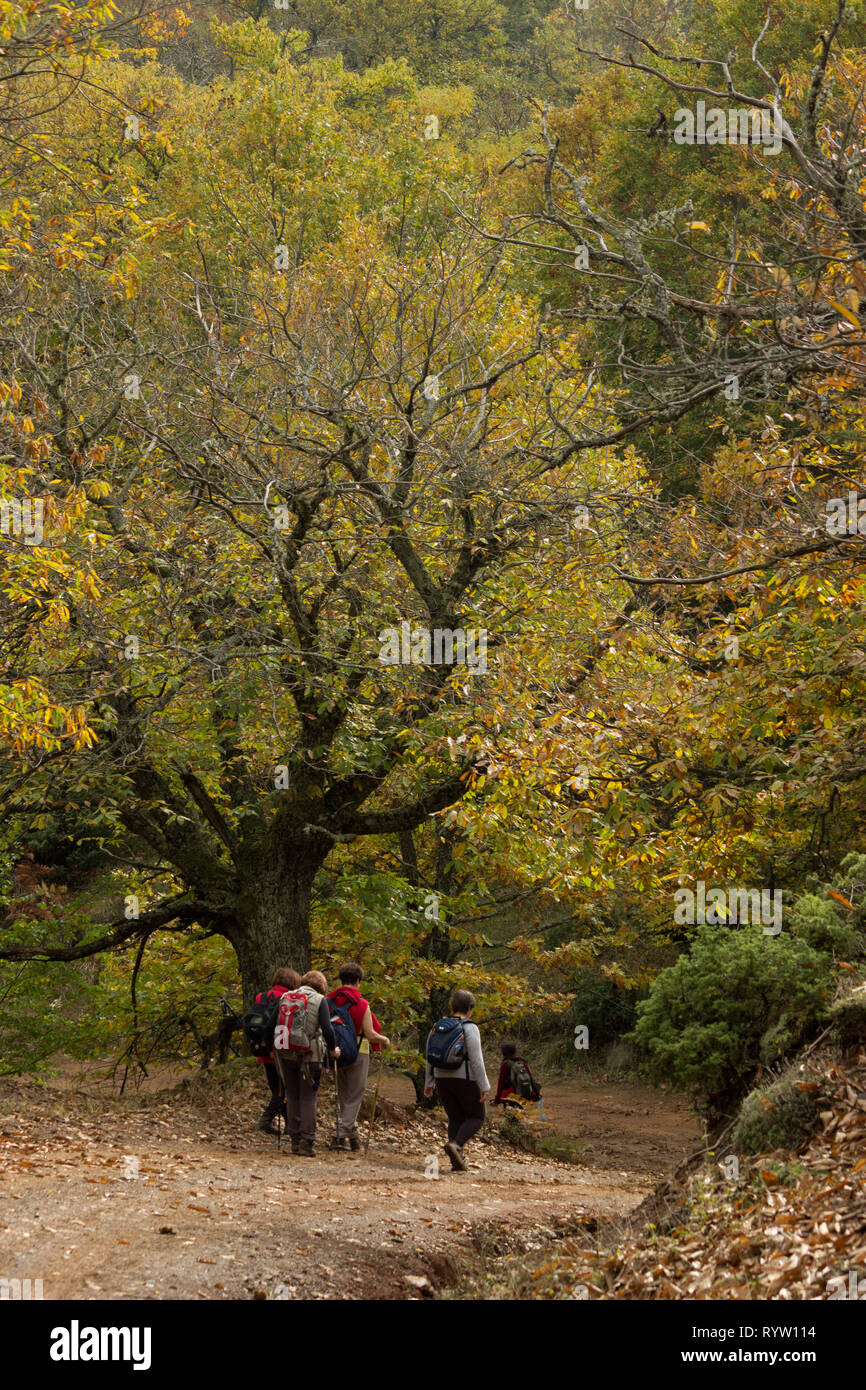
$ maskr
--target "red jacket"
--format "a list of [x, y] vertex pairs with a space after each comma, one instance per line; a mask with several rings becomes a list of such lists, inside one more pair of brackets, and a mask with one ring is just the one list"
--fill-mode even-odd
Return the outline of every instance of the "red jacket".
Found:
[[[328, 998], [338, 1005], [347, 1007], [359, 1040], [363, 1037], [362, 1030], [363, 1020], [370, 1005], [368, 1001], [362, 997], [358, 989], [348, 985], [342, 985], [330, 993]], [[381, 1033], [381, 1025], [371, 1009], [372, 1022], [376, 1031]], [[380, 1047], [376, 1043], [370, 1042], [371, 1051], [381, 1051]]]
[[[259, 1004], [265, 996], [270, 996], [276, 999], [288, 991], [287, 987], [281, 985], [277, 985], [272, 987], [267, 991], [260, 992], [255, 998], [254, 1003]], [[274, 1064], [275, 1060], [272, 1054], [265, 1057], [259, 1057], [256, 1059], [263, 1063], [269, 1063]]]

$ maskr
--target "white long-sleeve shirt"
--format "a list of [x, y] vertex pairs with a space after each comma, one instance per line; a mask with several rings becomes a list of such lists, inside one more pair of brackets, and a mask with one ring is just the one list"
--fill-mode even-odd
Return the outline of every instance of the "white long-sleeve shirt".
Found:
[[[475, 1081], [481, 1092], [490, 1091], [490, 1084], [487, 1075], [483, 1056], [479, 1028], [474, 1024], [465, 1020], [463, 1024], [468, 1064], [468, 1078]], [[433, 1086], [434, 1080], [451, 1078], [462, 1079], [467, 1078], [467, 1067], [463, 1064], [456, 1070], [434, 1069], [428, 1061], [426, 1065], [425, 1086]]]

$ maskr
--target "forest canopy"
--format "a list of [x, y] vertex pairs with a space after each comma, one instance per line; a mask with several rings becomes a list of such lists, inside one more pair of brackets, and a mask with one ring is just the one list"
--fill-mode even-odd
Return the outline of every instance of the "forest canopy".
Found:
[[[561, 1017], [599, 981], [618, 999], [642, 997], [666, 967], [683, 977], [736, 948], [674, 918], [675, 891], [709, 885], [780, 895], [786, 912], [835, 883], [847, 856], [865, 853], [863, 405], [866, 289], [862, 6], [842, 0], [810, 0], [797, 12], [748, 0], [640, 1], [623, 20], [614, 4], [429, 3], [57, 4], [11, 0], [0, 10], [0, 518], [0, 969], [4, 1070], [39, 1067], [58, 1050], [138, 1062], [223, 1048], [219, 998], [249, 1002], [277, 968], [364, 961], [377, 1010], [395, 1023], [409, 1069], [452, 984], [471, 981], [482, 1017], [501, 1027]], [[815, 1008], [841, 950], [798, 929], [785, 947], [790, 976], [820, 955], [802, 1009]], [[650, 1007], [638, 1027], [658, 1053], [677, 1042]], [[751, 941], [741, 960], [763, 961], [775, 943]]]

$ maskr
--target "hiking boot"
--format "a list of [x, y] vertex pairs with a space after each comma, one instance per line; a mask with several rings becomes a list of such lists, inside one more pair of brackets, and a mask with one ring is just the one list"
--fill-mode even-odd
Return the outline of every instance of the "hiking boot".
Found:
[[257, 1129], [262, 1132], [274, 1136], [278, 1135], [278, 1130], [275, 1123], [275, 1118], [266, 1111], [263, 1114], [257, 1124]]
[[335, 1136], [331, 1141], [329, 1147], [332, 1150], [336, 1150], [345, 1151], [347, 1147], [346, 1140], [341, 1137]]
[[444, 1149], [448, 1156], [453, 1170], [458, 1171], [466, 1171], [467, 1165], [463, 1155], [462, 1149], [453, 1141], [449, 1141], [444, 1145]]
[[301, 1140], [299, 1135], [290, 1135], [291, 1153], [296, 1155], [300, 1153]]
[[349, 1146], [352, 1152], [358, 1152], [361, 1148], [361, 1141], [357, 1133], [349, 1134]]
[[315, 1151], [313, 1143], [309, 1140], [301, 1137], [296, 1151], [300, 1156], [311, 1157], [315, 1157]]

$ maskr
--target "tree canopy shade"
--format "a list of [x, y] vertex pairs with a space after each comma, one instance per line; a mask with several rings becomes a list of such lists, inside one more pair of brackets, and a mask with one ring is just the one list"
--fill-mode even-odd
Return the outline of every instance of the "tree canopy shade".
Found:
[[[134, 840], [140, 864], [168, 871], [181, 891], [150, 905], [137, 930], [193, 919], [232, 941], [248, 993], [282, 960], [308, 966], [310, 893], [316, 874], [335, 846], [354, 838], [410, 831], [477, 788], [488, 764], [486, 672], [438, 660], [441, 633], [481, 632], [494, 650], [515, 600], [508, 565], [533, 552], [574, 501], [568, 482], [539, 479], [539, 465], [583, 403], [569, 396], [569, 365], [539, 337], [536, 315], [509, 286], [503, 252], [468, 230], [430, 178], [417, 135], [408, 151], [399, 128], [387, 176], [400, 200], [392, 211], [365, 215], [372, 164], [350, 158], [352, 142], [368, 140], [369, 103], [395, 102], [405, 115], [407, 78], [394, 68], [353, 79], [328, 66], [301, 75], [261, 30], [241, 26], [226, 35], [248, 66], [229, 93], [190, 103], [186, 127], [169, 138], [136, 126], [142, 164], [129, 168], [120, 131], [88, 125], [85, 150], [125, 196], [121, 218], [103, 195], [102, 262], [57, 258], [37, 282], [20, 279], [8, 337], [14, 373], [29, 378], [33, 412], [52, 447], [53, 494], [87, 499], [79, 540], [96, 577], [87, 600], [75, 603], [63, 632], [30, 623], [30, 659], [54, 670], [59, 691], [87, 714], [97, 739], [70, 760], [31, 765], [12, 806], [22, 815], [45, 798], [98, 787], [102, 819]], [[433, 650], [411, 665], [388, 666], [381, 658], [386, 632], [409, 624], [433, 634]], [[68, 960], [135, 933], [126, 919], [98, 937], [55, 948]], [[163, 123], [183, 93], [154, 74]], [[51, 313], [36, 307], [47, 287]]]
[[[803, 855], [833, 856], [828, 816], [844, 802], [846, 834], [862, 835], [862, 531], [847, 524], [861, 504], [856, 429], [863, 383], [862, 53], [849, 48], [845, 6], [766, 68], [759, 43], [733, 78], [689, 46], [702, 29], [648, 7], [654, 38], [600, 15], [583, 28], [540, 5], [531, 25], [533, 52], [567, 31], [585, 88], [561, 109], [524, 106], [512, 49], [528, 19], [512, 6], [437, 10], [443, 31], [473, 34], [455, 85], [445, 85], [429, 24], [409, 52], [373, 62], [378, 16], [302, 5], [303, 33], [274, 16], [212, 25], [219, 61], [205, 83], [191, 77], [171, 34], [122, 51], [101, 10], [74, 52], [35, 66], [27, 105], [0, 112], [16, 154], [2, 204], [0, 496], [42, 507], [43, 544], [14, 527], [0, 549], [2, 800], [7, 828], [21, 845], [70, 813], [138, 906], [99, 922], [82, 914], [7, 933], [0, 959], [73, 961], [171, 929], [225, 939], [235, 950], [247, 998], [279, 964], [309, 965], [312, 928], [343, 944], [394, 903], [380, 936], [403, 967], [414, 952], [425, 988], [438, 982], [485, 911], [533, 889], [549, 894], [512, 953], [566, 974], [591, 960], [594, 942], [625, 939], [623, 903], [640, 927], [669, 929], [672, 884], [714, 868], [788, 886]], [[775, 163], [752, 147], [688, 149], [668, 139], [674, 112], [654, 109], [657, 93], [784, 112], [787, 133]], [[452, 897], [453, 918], [403, 945], [424, 887]], [[360, 24], [367, 48], [339, 56], [323, 37], [344, 21]], [[471, 71], [499, 43], [508, 82], [494, 90]], [[828, 529], [826, 506], [845, 495], [845, 527]], [[539, 942], [566, 921], [567, 940]], [[605, 64], [586, 51], [610, 40]], [[719, 5], [719, 24], [745, 22]]]

